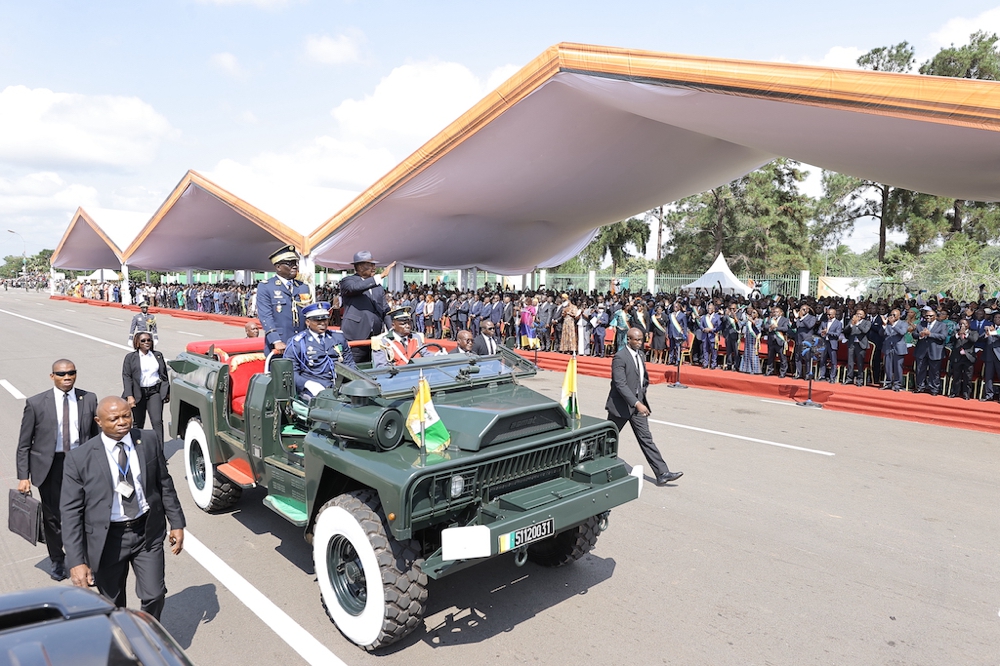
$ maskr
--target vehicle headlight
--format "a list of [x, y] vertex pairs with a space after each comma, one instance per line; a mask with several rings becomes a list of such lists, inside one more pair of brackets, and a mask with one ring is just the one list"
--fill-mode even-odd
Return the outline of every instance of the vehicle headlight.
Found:
[[587, 440], [582, 440], [574, 446], [573, 455], [574, 463], [579, 463], [594, 457], [596, 446], [596, 442]]
[[465, 478], [461, 475], [453, 475], [448, 484], [448, 492], [449, 498], [454, 499], [462, 495], [465, 489]]

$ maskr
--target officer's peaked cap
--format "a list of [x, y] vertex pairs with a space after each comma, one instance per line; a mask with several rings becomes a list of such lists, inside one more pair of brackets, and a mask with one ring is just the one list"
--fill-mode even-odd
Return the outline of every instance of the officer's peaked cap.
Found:
[[277, 264], [284, 261], [299, 261], [299, 256], [294, 246], [290, 244], [281, 247], [270, 255], [269, 258], [272, 264]]
[[325, 318], [329, 317], [331, 306], [330, 302], [323, 301], [319, 301], [303, 308], [302, 313], [305, 318]]

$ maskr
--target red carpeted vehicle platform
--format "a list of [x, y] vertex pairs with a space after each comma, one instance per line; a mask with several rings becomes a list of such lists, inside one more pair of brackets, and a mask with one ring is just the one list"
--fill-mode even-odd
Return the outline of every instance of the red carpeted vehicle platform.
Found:
[[[902, 392], [884, 391], [872, 386], [861, 387], [814, 381], [812, 399], [829, 409], [1000, 434], [1000, 404]], [[681, 383], [691, 387], [751, 395], [778, 400], [803, 401], [807, 398], [807, 382], [787, 377], [783, 379], [721, 370], [708, 370], [686, 364], [681, 366]], [[545, 369], [561, 372], [565, 371], [569, 356], [558, 353], [520, 351], [521, 355]], [[578, 373], [611, 379], [611, 358], [578, 357]], [[651, 383], [672, 383], [676, 381], [676, 367], [649, 363], [647, 367]]]

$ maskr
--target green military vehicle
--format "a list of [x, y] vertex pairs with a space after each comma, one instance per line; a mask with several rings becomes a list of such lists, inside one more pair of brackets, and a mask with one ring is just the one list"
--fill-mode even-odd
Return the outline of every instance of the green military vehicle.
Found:
[[[527, 560], [555, 567], [579, 559], [593, 548], [614, 507], [639, 497], [642, 467], [631, 470], [617, 457], [618, 433], [609, 420], [569, 416], [560, 404], [524, 386], [521, 380], [536, 374], [536, 366], [507, 349], [486, 357], [451, 354], [417, 358], [407, 365], [381, 369], [339, 367], [336, 385], [305, 403], [296, 398], [291, 360], [273, 358], [266, 369], [259, 339], [194, 343], [171, 363], [171, 435], [183, 438], [187, 483], [196, 505], [208, 512], [224, 511], [238, 501], [244, 488], [266, 487], [265, 505], [302, 529], [311, 544], [322, 603], [334, 624], [349, 640], [369, 650], [388, 645], [413, 631], [424, 618], [428, 579], [436, 579], [510, 551], [519, 566]], [[434, 408], [452, 437], [446, 450], [429, 453], [404, 425], [421, 376], [429, 383]]]

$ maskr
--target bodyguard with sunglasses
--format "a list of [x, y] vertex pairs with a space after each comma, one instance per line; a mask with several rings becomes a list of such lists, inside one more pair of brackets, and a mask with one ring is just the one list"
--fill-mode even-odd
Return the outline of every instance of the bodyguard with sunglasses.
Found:
[[136, 350], [125, 356], [122, 373], [123, 387], [122, 397], [126, 400], [133, 413], [133, 419], [137, 428], [144, 429], [147, 413], [152, 427], [163, 444], [163, 405], [169, 401], [169, 387], [167, 369], [162, 353], [153, 349], [154, 343], [152, 334], [148, 332], [141, 332], [134, 335], [133, 345]]
[[25, 402], [16, 455], [18, 491], [29, 494], [32, 483], [38, 487], [43, 513], [43, 529], [51, 563], [50, 575], [55, 581], [65, 580], [67, 576], [60, 524], [61, 517], [59, 507], [65, 454], [97, 434], [99, 430], [95, 418], [97, 399], [95, 394], [74, 387], [78, 372], [72, 360], [61, 359], [54, 362], [50, 376], [55, 387], [29, 398]]

